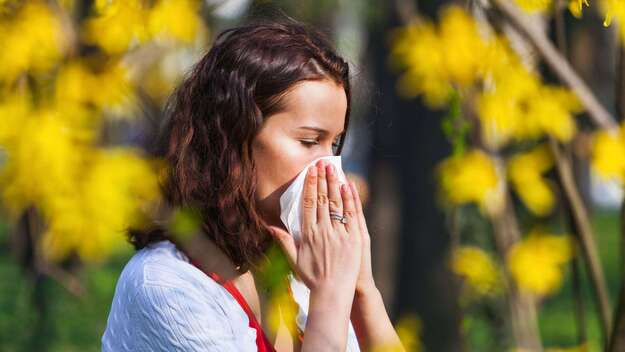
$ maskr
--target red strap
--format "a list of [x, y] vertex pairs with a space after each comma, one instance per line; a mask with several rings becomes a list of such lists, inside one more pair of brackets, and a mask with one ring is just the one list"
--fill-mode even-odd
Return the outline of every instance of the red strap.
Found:
[[[257, 331], [256, 338], [256, 343], [258, 352], [276, 352], [275, 349], [264, 333], [254, 314], [240, 292], [231, 281], [225, 281], [217, 274], [213, 272], [204, 272], [214, 280], [222, 285], [236, 300], [248, 316], [249, 326]], [[190, 262], [199, 269], [201, 269], [194, 260], [190, 259]]]

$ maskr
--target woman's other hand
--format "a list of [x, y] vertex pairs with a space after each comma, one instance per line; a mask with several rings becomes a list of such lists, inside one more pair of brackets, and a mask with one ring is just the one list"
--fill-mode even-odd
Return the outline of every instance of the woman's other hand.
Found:
[[371, 242], [365, 218], [359, 191], [354, 181], [350, 179], [349, 184], [354, 204], [356, 221], [359, 227], [358, 233], [361, 235], [361, 263], [355, 291], [357, 295], [361, 295], [376, 288], [372, 273], [371, 254]]
[[[358, 218], [358, 212], [361, 208], [360, 204], [356, 204], [357, 198], [349, 184], [340, 185], [333, 165], [320, 160], [316, 165], [310, 167], [305, 179], [302, 201], [302, 234], [300, 242], [296, 244], [293, 237], [281, 228], [270, 226], [274, 236], [279, 242], [289, 259], [294, 270], [311, 291], [322, 290], [330, 287], [334, 290], [347, 291], [353, 294], [361, 267], [361, 260], [364, 234], [360, 231], [362, 227]], [[340, 214], [346, 217], [346, 224], [330, 218], [330, 212]]]

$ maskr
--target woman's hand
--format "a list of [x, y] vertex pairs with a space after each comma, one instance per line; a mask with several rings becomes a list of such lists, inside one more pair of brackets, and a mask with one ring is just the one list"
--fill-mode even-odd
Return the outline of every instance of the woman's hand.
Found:
[[[339, 185], [336, 171], [331, 164], [326, 165], [322, 159], [315, 166], [310, 168], [305, 180], [303, 195], [302, 236], [297, 246], [289, 233], [279, 228], [271, 226], [272, 233], [279, 242], [286, 254], [294, 270], [310, 290], [310, 303], [302, 347], [302, 351], [344, 351], [347, 341], [347, 336], [355, 289], [361, 265], [362, 241], [353, 194], [349, 185]], [[330, 212], [344, 215], [347, 220], [345, 224], [330, 217]]]
[[[321, 160], [315, 165], [310, 167], [305, 180], [303, 194], [302, 236], [298, 244], [294, 243], [294, 238], [287, 232], [275, 226], [270, 227], [274, 236], [279, 242], [289, 259], [294, 270], [311, 291], [320, 290], [331, 287], [333, 291], [351, 292], [352, 298], [361, 266], [362, 244], [363, 236], [357, 215], [360, 205], [356, 203], [352, 188], [348, 185], [339, 185], [334, 166]], [[344, 215], [348, 220], [345, 224], [330, 218], [330, 212]]]
[[355, 182], [350, 180], [349, 184], [355, 205], [356, 217], [359, 228], [359, 232], [361, 236], [362, 249], [361, 254], [362, 252], [361, 264], [355, 291], [357, 295], [361, 295], [376, 289], [372, 273], [371, 254], [371, 242], [362, 206], [362, 202], [357, 188]]

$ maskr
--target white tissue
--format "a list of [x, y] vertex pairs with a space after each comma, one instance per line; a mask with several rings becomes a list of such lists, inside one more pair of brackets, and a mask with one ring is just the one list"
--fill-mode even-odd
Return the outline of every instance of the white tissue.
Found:
[[[280, 197], [280, 205], [281, 211], [280, 218], [290, 234], [294, 236], [297, 243], [301, 237], [302, 203], [302, 199], [305, 177], [309, 167], [314, 166], [318, 160], [323, 160], [334, 165], [339, 180], [339, 184], [348, 183], [342, 168], [341, 161], [341, 156], [328, 156], [318, 158], [307, 165], [298, 175], [292, 183]], [[300, 331], [304, 331], [306, 325], [307, 315], [309, 304], [310, 291], [303, 282], [298, 279], [292, 272], [289, 276], [290, 286], [294, 301], [297, 303], [299, 309], [296, 318], [296, 323]], [[359, 352], [360, 350], [354, 328], [351, 322], [349, 323], [346, 352]]]
[[280, 207], [281, 211], [280, 218], [290, 234], [294, 236], [296, 242], [300, 240], [301, 236], [302, 203], [302, 199], [305, 176], [310, 166], [314, 167], [318, 160], [323, 160], [334, 165], [338, 175], [339, 184], [347, 183], [341, 164], [341, 155], [337, 156], [329, 156], [317, 158], [306, 166], [298, 175], [292, 183], [280, 197]]

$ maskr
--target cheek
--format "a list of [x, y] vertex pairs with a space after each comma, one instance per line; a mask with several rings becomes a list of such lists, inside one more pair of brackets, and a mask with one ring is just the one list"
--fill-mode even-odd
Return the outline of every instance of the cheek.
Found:
[[255, 159], [259, 176], [259, 183], [265, 194], [273, 192], [280, 187], [284, 187], [294, 179], [299, 173], [310, 161], [314, 159], [314, 154], [312, 150], [307, 148], [297, 141], [289, 141], [288, 139], [278, 140], [274, 140], [269, 143], [264, 143], [258, 147], [255, 153]]
[[281, 186], [295, 178], [307, 163], [309, 151], [308, 151], [300, 146], [290, 146], [292, 147], [278, 150], [274, 153], [273, 162], [271, 166], [271, 170], [274, 174], [276, 183], [276, 186]]

